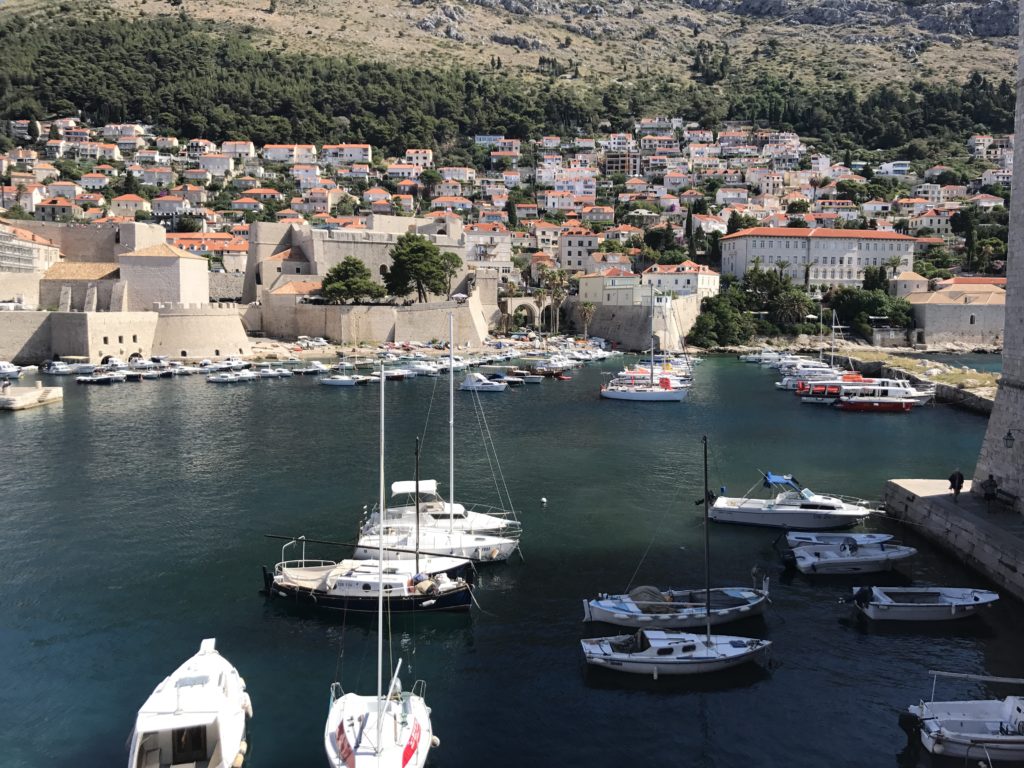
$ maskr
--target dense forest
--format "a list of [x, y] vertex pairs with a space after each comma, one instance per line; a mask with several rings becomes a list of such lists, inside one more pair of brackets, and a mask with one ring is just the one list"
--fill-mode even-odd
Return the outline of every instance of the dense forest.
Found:
[[820, 148], [858, 147], [900, 151], [923, 160], [977, 130], [1012, 132], [1014, 96], [1010, 80], [992, 83], [977, 75], [964, 83], [918, 83], [908, 89], [883, 85], [860, 95], [849, 87], [824, 83], [813, 90], [782, 78], [766, 77], [701, 85], [645, 81], [585, 88], [571, 79], [526, 82], [501, 73], [481, 73], [428, 64], [402, 67], [347, 58], [325, 58], [256, 49], [241, 29], [225, 34], [186, 16], [131, 21], [102, 10], [88, 20], [69, 12], [44, 19], [7, 15], [0, 22], [0, 117], [42, 117], [80, 112], [91, 123], [141, 120], [183, 137], [204, 136], [215, 140], [248, 138], [257, 143], [362, 141], [394, 154], [414, 145], [452, 151], [475, 133], [499, 133], [524, 138], [550, 132], [564, 135], [630, 127], [633, 117], [654, 113], [681, 114], [711, 126], [725, 119], [755, 120], [814, 138]]

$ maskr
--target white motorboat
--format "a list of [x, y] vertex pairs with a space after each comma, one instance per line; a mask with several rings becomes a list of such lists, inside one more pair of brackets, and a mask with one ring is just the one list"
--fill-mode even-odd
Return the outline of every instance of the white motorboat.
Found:
[[[385, 690], [383, 673], [385, 632], [384, 611], [385, 588], [379, 588], [377, 594], [377, 659], [375, 696], [343, 692], [340, 682], [331, 685], [331, 699], [324, 731], [325, 752], [331, 768], [365, 768], [387, 766], [394, 768], [422, 768], [432, 747], [440, 744], [432, 731], [430, 711], [424, 700], [425, 683], [418, 681], [409, 692], [403, 691], [399, 678], [402, 662], [400, 658]], [[384, 449], [384, 376], [380, 376], [380, 450], [378, 506], [385, 509]], [[378, 585], [385, 585], [383, 541], [380, 541], [376, 559]]]
[[233, 666], [216, 651], [214, 639], [204, 639], [198, 652], [159, 684], [139, 710], [131, 740], [128, 768], [162, 768], [168, 766], [202, 766], [206, 768], [241, 768], [248, 750], [246, 735], [247, 719], [252, 717], [252, 707], [245, 683]]
[[[706, 596], [703, 590], [661, 590], [656, 587], [642, 586], [630, 590], [627, 594], [615, 595], [601, 594], [595, 599], [583, 601], [585, 621], [601, 622], [626, 627], [653, 627], [675, 629], [687, 629], [701, 627], [707, 623]], [[767, 578], [761, 589], [737, 587], [713, 588], [711, 592], [711, 605], [710, 624], [714, 626], [762, 615], [768, 603]]]
[[239, 382], [249, 382], [258, 380], [259, 378], [256, 372], [248, 368], [238, 369], [236, 370], [233, 365], [231, 370], [235, 371], [237, 378]]
[[803, 574], [832, 575], [879, 572], [893, 569], [897, 563], [915, 555], [918, 551], [912, 547], [886, 543], [858, 544], [852, 537], [838, 544], [804, 544], [793, 549], [790, 554], [797, 569]]
[[221, 373], [212, 373], [206, 377], [206, 381], [209, 383], [223, 384], [238, 383], [240, 380], [237, 373], [228, 371]]
[[999, 599], [999, 595], [991, 591], [979, 589], [946, 587], [874, 587], [854, 588], [852, 601], [861, 614], [872, 620], [903, 621], [946, 621], [967, 618], [991, 606]]
[[18, 380], [22, 374], [22, 367], [16, 366], [9, 362], [0, 360], [0, 379]]
[[292, 368], [291, 372], [296, 375], [321, 375], [327, 373], [331, 370], [328, 366], [321, 362], [313, 359], [307, 366]]
[[63, 376], [72, 375], [76, 373], [74, 367], [63, 361], [48, 361], [41, 367], [41, 372], [48, 375]]
[[715, 499], [711, 509], [710, 518], [717, 522], [803, 530], [818, 530], [841, 529], [851, 527], [867, 518], [871, 513], [866, 501], [818, 494], [800, 485], [791, 475], [777, 475], [769, 472], [763, 474], [763, 486], [779, 491], [774, 497], [766, 499], [753, 498], [749, 496], [753, 486], [743, 498], [721, 496]]
[[[952, 701], [934, 701], [935, 687], [933, 682], [932, 700], [908, 707], [908, 714], [900, 718], [901, 724], [912, 736], [916, 733], [925, 749], [931, 754], [966, 764], [990, 766], [995, 763], [1024, 761], [1024, 696], [1008, 696], [1002, 699]], [[986, 683], [1024, 685], [1024, 680], [1019, 679], [930, 671], [934, 678], [945, 677]]]
[[623, 672], [650, 675], [656, 680], [661, 675], [684, 675], [703, 674], [721, 671], [747, 663], [764, 660], [768, 655], [771, 645], [770, 641], [753, 638], [696, 634], [664, 630], [641, 629], [634, 634], [600, 638], [582, 639], [581, 643], [586, 664]]
[[439, 366], [432, 362], [425, 360], [418, 360], [413, 362], [407, 367], [417, 375], [426, 376], [437, 376], [440, 372]]
[[[446, 529], [450, 526], [454, 531], [490, 534], [494, 533], [511, 534], [517, 533], [520, 526], [513, 513], [491, 508], [486, 512], [469, 509], [463, 504], [446, 502], [440, 494], [436, 480], [429, 479], [418, 481], [399, 481], [392, 483], [391, 490], [392, 505], [388, 506], [386, 513], [388, 522], [394, 524], [414, 525], [418, 514], [421, 527]], [[380, 519], [376, 507], [368, 516], [362, 527], [364, 531], [376, 529]]]
[[93, 385], [110, 385], [126, 381], [127, 377], [125, 373], [118, 371], [114, 371], [100, 372], [98, 371], [88, 376], [76, 376], [76, 382], [80, 384]]
[[355, 386], [359, 383], [357, 377], [343, 374], [336, 374], [338, 375], [325, 376], [319, 377], [319, 384], [330, 386], [344, 386], [346, 387]]
[[502, 381], [497, 381], [489, 379], [479, 372], [470, 372], [465, 378], [460, 386], [460, 390], [465, 391], [488, 392], [500, 392], [504, 391], [508, 388], [508, 384]]
[[806, 545], [819, 545], [840, 544], [851, 539], [859, 545], [879, 544], [891, 541], [894, 537], [889, 534], [865, 533], [826, 533], [810, 531], [787, 531], [786, 540], [789, 547], [794, 548]]

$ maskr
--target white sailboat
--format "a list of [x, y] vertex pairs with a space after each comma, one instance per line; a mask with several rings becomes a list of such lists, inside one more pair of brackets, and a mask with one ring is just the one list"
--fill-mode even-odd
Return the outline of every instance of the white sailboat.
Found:
[[[377, 695], [344, 693], [339, 682], [332, 683], [330, 705], [324, 731], [324, 744], [329, 765], [333, 768], [387, 767], [402, 768], [422, 768], [431, 747], [440, 744], [432, 732], [430, 710], [424, 701], [425, 684], [419, 680], [410, 692], [404, 692], [398, 676], [403, 661], [399, 659], [385, 691], [383, 687], [384, 635], [384, 590], [378, 590]], [[379, 497], [379, 505], [383, 510], [385, 502], [384, 457], [384, 376], [381, 375]], [[377, 555], [379, 582], [383, 582], [384, 547], [382, 539]]]
[[608, 383], [601, 387], [600, 396], [605, 399], [647, 402], [681, 402], [687, 396], [689, 384], [676, 377], [662, 374], [656, 378], [654, 319], [655, 293], [653, 283], [651, 289], [650, 336], [651, 346], [651, 357], [649, 369], [646, 376], [640, 375], [621, 375], [611, 379]]
[[[519, 547], [518, 537], [460, 529], [455, 526], [455, 516], [451, 515], [439, 525], [424, 525], [421, 517], [417, 526], [415, 512], [411, 519], [394, 519], [388, 514], [383, 522], [364, 526], [360, 534], [354, 556], [358, 559], [372, 558], [381, 545], [392, 559], [408, 559], [414, 556], [412, 543], [418, 542], [417, 550], [425, 554], [465, 558], [478, 562], [495, 562], [507, 560]], [[454, 347], [453, 316], [449, 314], [449, 329], [451, 337], [449, 345], [449, 492], [448, 509], [455, 510], [454, 437], [454, 377], [455, 365], [452, 351]], [[382, 502], [379, 509], [386, 509]]]
[[771, 642], [761, 639], [711, 634], [713, 609], [710, 571], [709, 496], [707, 485], [707, 438], [704, 436], [704, 534], [705, 564], [704, 615], [705, 631], [703, 635], [668, 630], [640, 629], [634, 634], [581, 640], [584, 657], [587, 664], [617, 671], [639, 674], [650, 674], [655, 680], [661, 675], [689, 675], [713, 673], [748, 663], [764, 660], [770, 651]]
[[247, 720], [252, 717], [252, 707], [245, 683], [233, 666], [217, 652], [214, 639], [204, 639], [198, 652], [158, 685], [140, 709], [131, 738], [128, 768], [162, 768], [166, 766], [203, 766], [207, 768], [241, 768], [248, 750], [246, 735]]
[[[388, 522], [414, 525], [418, 513], [422, 527], [445, 527], [451, 524], [452, 530], [485, 534], [512, 533], [518, 532], [520, 524], [511, 513], [490, 508], [485, 512], [467, 508], [463, 503], [447, 503], [440, 494], [436, 480], [429, 479], [418, 482], [412, 481], [398, 481], [391, 484], [392, 506], [387, 507], [386, 516]], [[379, 513], [375, 508], [368, 516], [362, 530], [371, 530], [377, 526], [380, 519]]]

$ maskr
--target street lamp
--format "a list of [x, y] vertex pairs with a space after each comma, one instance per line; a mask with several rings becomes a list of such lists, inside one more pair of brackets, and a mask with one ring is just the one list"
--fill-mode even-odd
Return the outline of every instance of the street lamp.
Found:
[[1003, 438], [1004, 445], [1008, 450], [1013, 448], [1015, 441], [1014, 432], [1019, 432], [1024, 431], [1020, 428], [1008, 428], [1007, 432]]

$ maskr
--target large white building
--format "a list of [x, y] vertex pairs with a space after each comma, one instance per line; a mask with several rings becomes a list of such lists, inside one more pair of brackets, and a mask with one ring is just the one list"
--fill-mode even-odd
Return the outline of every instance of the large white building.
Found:
[[915, 238], [896, 233], [873, 230], [843, 230], [816, 228], [780, 228], [758, 227], [737, 232], [722, 238], [722, 274], [741, 277], [757, 263], [762, 269], [781, 269], [798, 284], [804, 283], [806, 269], [811, 284], [858, 286], [862, 284], [865, 266], [886, 266], [890, 259], [897, 256], [900, 262], [895, 272], [913, 271]]
[[678, 264], [656, 264], [644, 270], [641, 281], [644, 286], [654, 285], [657, 291], [681, 296], [695, 294], [701, 299], [718, 295], [720, 287], [720, 275], [709, 267], [688, 260]]

